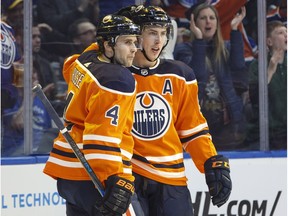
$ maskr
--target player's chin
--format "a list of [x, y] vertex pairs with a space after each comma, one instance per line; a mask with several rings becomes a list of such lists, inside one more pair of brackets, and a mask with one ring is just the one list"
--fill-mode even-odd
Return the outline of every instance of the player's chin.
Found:
[[122, 66], [127, 67], [131, 67], [132, 65], [132, 61], [131, 63], [129, 62], [130, 63], [126, 62], [123, 64], [122, 65]]
[[133, 62], [133, 58], [129, 59], [131, 58], [127, 59], [127, 61], [126, 61], [124, 66], [127, 67], [131, 67]]
[[160, 53], [160, 51], [156, 52], [153, 52], [148, 55], [149, 59], [150, 59], [153, 60], [151, 59], [155, 60], [159, 57]]

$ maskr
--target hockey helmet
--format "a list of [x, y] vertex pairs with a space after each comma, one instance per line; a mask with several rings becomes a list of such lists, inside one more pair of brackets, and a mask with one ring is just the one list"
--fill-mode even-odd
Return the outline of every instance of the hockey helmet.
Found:
[[97, 40], [99, 43], [99, 40], [103, 40], [111, 42], [111, 45], [115, 45], [117, 37], [117, 36], [124, 35], [140, 35], [140, 27], [132, 22], [130, 19], [124, 16], [111, 14], [104, 17], [99, 24], [97, 28]]
[[153, 6], [148, 6], [146, 7], [142, 5], [136, 6], [138, 5], [133, 5], [121, 9], [115, 14], [117, 14], [125, 16], [132, 20], [134, 23], [140, 25], [141, 29], [146, 26], [149, 25], [158, 25], [162, 26], [167, 27], [167, 34], [168, 38], [171, 36], [172, 26], [170, 17], [167, 14], [161, 7]]
[[161, 25], [165, 26], [171, 24], [171, 19], [161, 7], [154, 6], [150, 6], [146, 7], [142, 5], [136, 6], [138, 5], [133, 5], [120, 9], [117, 13], [117, 14], [125, 16], [132, 20], [136, 24], [140, 25], [142, 27], [146, 25]]
[[171, 25], [171, 20], [170, 18], [162, 8], [156, 6], [152, 6], [144, 7], [143, 5], [139, 5], [141, 6], [136, 7], [134, 11], [135, 12], [134, 17], [132, 20], [137, 24], [141, 26], [152, 25], [156, 25], [167, 26]]

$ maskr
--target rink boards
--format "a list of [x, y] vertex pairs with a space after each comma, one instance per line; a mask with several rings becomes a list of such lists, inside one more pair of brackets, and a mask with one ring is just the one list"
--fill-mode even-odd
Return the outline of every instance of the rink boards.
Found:
[[[204, 175], [199, 173], [189, 156], [185, 155], [186, 174], [188, 178], [188, 184], [194, 204], [194, 209], [195, 215], [204, 216], [248, 216], [252, 215], [271, 216], [283, 216], [287, 215], [287, 151], [278, 151], [276, 152], [221, 152], [230, 158], [231, 176], [233, 183], [233, 189], [229, 201], [220, 208], [214, 207], [210, 201]], [[12, 158], [2, 158], [1, 173], [1, 216], [29, 216], [33, 215], [50, 216], [61, 216], [65, 215], [65, 200], [58, 195], [56, 187], [56, 181], [46, 175], [42, 171], [48, 156], [30, 156], [32, 157]]]

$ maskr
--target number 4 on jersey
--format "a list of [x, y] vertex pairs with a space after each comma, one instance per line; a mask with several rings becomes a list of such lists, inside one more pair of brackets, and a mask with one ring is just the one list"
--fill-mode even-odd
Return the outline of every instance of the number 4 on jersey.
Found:
[[106, 112], [105, 117], [110, 118], [111, 118], [111, 124], [116, 126], [118, 125], [119, 111], [120, 107], [117, 105], [114, 106], [108, 110]]

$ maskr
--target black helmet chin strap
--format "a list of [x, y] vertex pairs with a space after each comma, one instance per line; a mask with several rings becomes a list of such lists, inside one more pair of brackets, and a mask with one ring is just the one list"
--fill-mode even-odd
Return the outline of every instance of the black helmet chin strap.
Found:
[[108, 57], [104, 52], [105, 57], [109, 59], [111, 63], [116, 64], [122, 65], [121, 64], [120, 62], [115, 59], [117, 58], [114, 58], [115, 54], [115, 51], [113, 46], [112, 48], [113, 52], [113, 56], [112, 57]]
[[150, 62], [153, 62], [158, 59], [161, 53], [159, 55], [155, 60], [150, 60], [146, 54], [145, 50], [143, 49], [145, 48], [141, 49], [141, 51], [146, 59], [147, 60]]
[[153, 60], [149, 59], [143, 47], [142, 49], [141, 50], [141, 51], [146, 59], [150, 62], [153, 62], [157, 60], [160, 56], [162, 52], [167, 45], [169, 41], [167, 41], [167, 42], [162, 48], [159, 54], [156, 58], [156, 59]]
[[111, 63], [113, 63], [117, 64], [119, 63], [115, 60], [114, 55], [115, 57], [115, 52], [114, 47], [116, 43], [117, 37], [114, 39], [113, 37], [109, 42], [109, 47], [110, 45], [113, 51], [113, 56], [112, 57], [108, 57], [104, 51], [104, 56], [108, 59], [109, 59]]
[[112, 57], [108, 57], [105, 52], [103, 53], [106, 58], [110, 60], [110, 62], [113, 62], [114, 57], [114, 53]]

